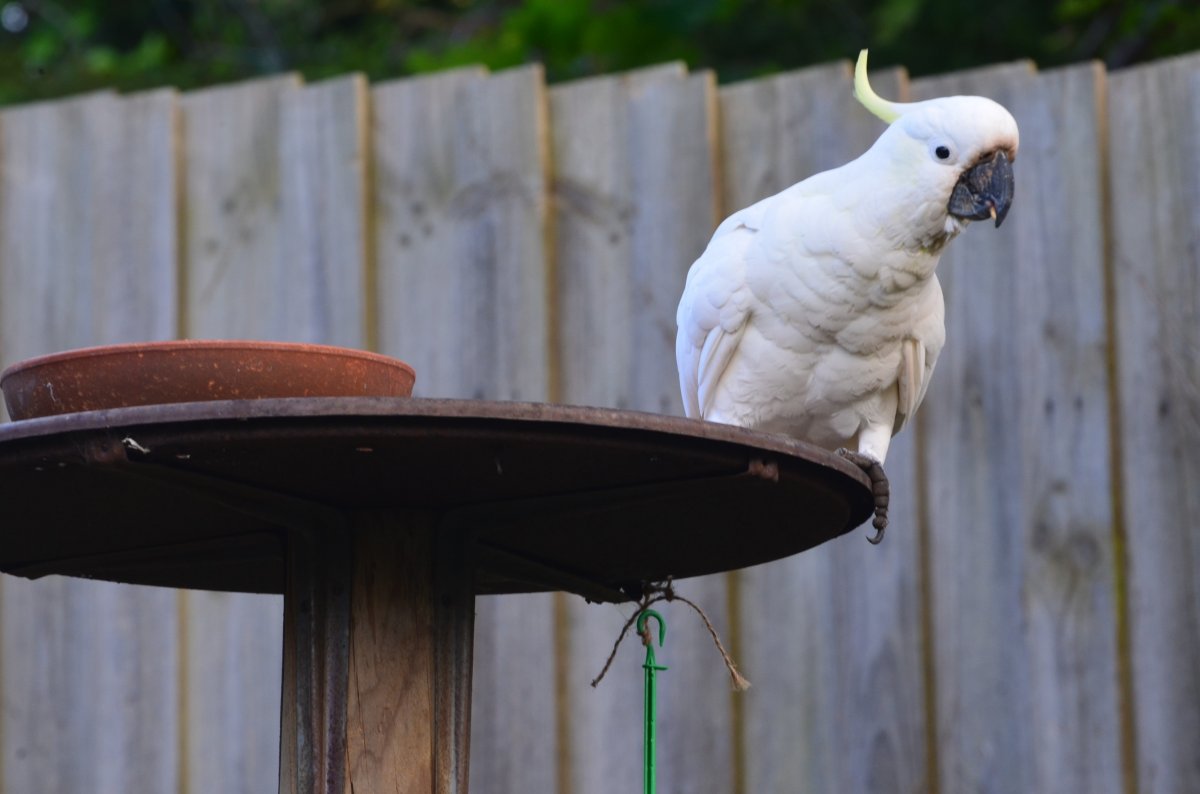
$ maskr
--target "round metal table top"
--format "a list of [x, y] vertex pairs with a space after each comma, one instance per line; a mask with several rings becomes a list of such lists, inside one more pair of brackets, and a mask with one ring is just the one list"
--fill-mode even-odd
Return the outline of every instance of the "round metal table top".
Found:
[[596, 600], [620, 600], [636, 593], [640, 583], [732, 570], [795, 554], [853, 529], [873, 513], [869, 481], [860, 470], [830, 452], [784, 437], [686, 419], [626, 411], [529, 403], [383, 398], [298, 398], [173, 404], [62, 415], [0, 425], [1, 571], [29, 577], [60, 574], [146, 584], [257, 592], [283, 592], [285, 537], [294, 531], [337, 531], [356, 510], [423, 516], [469, 545], [479, 594], [568, 589]]

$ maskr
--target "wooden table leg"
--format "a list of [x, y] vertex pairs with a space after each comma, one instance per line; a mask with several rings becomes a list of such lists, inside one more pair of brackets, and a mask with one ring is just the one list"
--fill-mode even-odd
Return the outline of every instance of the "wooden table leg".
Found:
[[447, 530], [439, 531], [435, 515], [370, 512], [353, 513], [344, 531], [295, 536], [289, 550], [289, 581], [285, 601], [285, 640], [280, 791], [286, 794], [356, 794], [404, 792], [467, 794], [474, 599], [470, 571], [460, 539]]
[[281, 702], [280, 794], [343, 794], [345, 774], [346, 681], [351, 628], [352, 549], [347, 531], [294, 531], [289, 537], [284, 613], [283, 687]]

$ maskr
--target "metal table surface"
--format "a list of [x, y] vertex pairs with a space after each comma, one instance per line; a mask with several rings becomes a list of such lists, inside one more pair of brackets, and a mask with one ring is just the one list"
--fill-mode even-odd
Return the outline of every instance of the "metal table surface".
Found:
[[514, 403], [366, 398], [301, 398], [177, 404], [63, 415], [0, 425], [0, 570], [27, 577], [60, 574], [160, 585], [284, 593], [280, 793], [335, 794], [399, 791], [466, 794], [468, 782], [474, 619], [476, 594], [562, 589], [596, 600], [620, 602], [638, 597], [646, 583], [744, 567], [799, 552], [852, 529], [872, 515], [873, 503], [867, 476], [835, 455], [785, 438], [684, 419], [601, 409]]
[[24, 577], [61, 574], [136, 583], [254, 592], [283, 592], [285, 532], [332, 510], [400, 509], [436, 511], [447, 531], [461, 533], [474, 550], [477, 594], [564, 589], [598, 600], [616, 600], [640, 583], [741, 568], [797, 553], [850, 530], [871, 516], [870, 483], [859, 469], [830, 453], [790, 439], [674, 417], [604, 409], [503, 402], [358, 398], [301, 398], [160, 405], [48, 417], [0, 425], [0, 497], [5, 516], [0, 534], [0, 570]]

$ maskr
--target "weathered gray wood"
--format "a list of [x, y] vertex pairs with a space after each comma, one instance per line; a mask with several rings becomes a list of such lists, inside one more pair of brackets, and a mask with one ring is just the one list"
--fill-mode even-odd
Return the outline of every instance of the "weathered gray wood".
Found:
[[463, 192], [456, 162], [456, 140], [469, 93], [488, 80], [482, 69], [464, 69], [408, 80], [381, 83], [372, 88], [372, 175], [379, 341], [381, 351], [409, 362], [417, 372], [416, 395], [463, 396], [471, 393], [470, 379], [487, 375], [470, 372], [473, 365], [486, 367], [477, 360], [463, 361], [463, 335], [478, 331], [477, 323], [459, 330], [454, 301], [464, 279], [476, 278], [475, 294], [488, 289], [487, 273], [473, 273], [470, 262], [456, 252], [455, 229], [463, 221], [450, 202]]
[[3, 200], [0, 230], [4, 231], [0, 298], [6, 302], [0, 322], [0, 339], [4, 339], [6, 365], [20, 358], [48, 353], [69, 345], [87, 345], [95, 339], [91, 293], [95, 282], [92, 267], [92, 228], [96, 215], [88, 200], [100, 164], [88, 128], [114, 106], [112, 95], [99, 94], [72, 100], [44, 103], [3, 112]]
[[6, 364], [15, 357], [55, 352], [65, 344], [92, 344], [168, 338], [174, 333], [174, 258], [176, 226], [172, 204], [176, 184], [173, 163], [174, 93], [165, 90], [123, 99], [103, 94], [5, 111], [3, 232], [4, 292], [12, 303], [0, 324], [0, 336], [25, 342], [6, 352]]
[[1136, 730], [1137, 790], [1143, 794], [1180, 794], [1200, 789], [1200, 665], [1200, 541], [1196, 539], [1195, 517], [1200, 511], [1200, 355], [1200, 151], [1200, 57], [1193, 55], [1114, 73], [1110, 78], [1109, 105], [1110, 155], [1108, 159], [1116, 312], [1114, 332], [1118, 357], [1122, 476], [1128, 565], [1128, 606]]
[[[679, 90], [687, 79], [684, 65], [673, 64], [621, 75], [583, 80], [557, 86], [550, 91], [550, 122], [553, 169], [554, 227], [558, 325], [555, 334], [562, 386], [559, 396], [564, 403], [631, 408], [637, 400], [634, 372], [640, 345], [633, 328], [638, 297], [647, 287], [636, 279], [632, 226], [635, 214], [655, 211], [647, 202], [664, 200], [661, 192], [640, 196], [635, 189], [636, 174], [650, 165], [632, 130], [638, 99], [658, 83], [660, 91]], [[563, 595], [563, 634], [558, 638], [562, 707], [569, 718], [560, 741], [565, 749], [566, 790], [573, 792], [634, 791], [641, 785], [640, 758], [643, 647], [631, 636], [605, 680], [594, 690], [588, 684], [598, 673], [631, 608], [587, 604], [577, 597]], [[669, 317], [670, 294], [657, 296], [657, 316]], [[672, 659], [677, 637], [673, 622], [663, 657]], [[662, 263], [678, 275], [680, 263]], [[666, 124], [654, 132], [665, 134]]]
[[361, 522], [355, 532], [355, 567], [350, 654], [350, 693], [347, 726], [346, 794], [357, 791], [434, 792], [434, 753], [438, 738], [434, 732], [435, 634], [450, 628], [434, 625], [433, 540], [435, 530], [427, 520], [399, 523], [393, 520]]
[[[380, 350], [413, 363], [418, 395], [545, 400], [550, 390], [548, 338], [549, 275], [545, 243], [547, 216], [546, 188], [545, 95], [541, 68], [527, 67], [488, 76], [476, 69], [381, 84], [373, 88], [373, 172]], [[552, 734], [556, 711], [549, 660], [553, 658], [553, 595], [482, 598], [477, 609], [470, 775], [472, 792], [549, 791], [555, 788], [557, 756]]]
[[[298, 598], [290, 598], [287, 622], [294, 642], [286, 651], [296, 663], [285, 666], [285, 687], [297, 691], [302, 720], [284, 722], [285, 747], [299, 748], [286, 762], [280, 789], [325, 792], [411, 792], [415, 794], [454, 794], [465, 791], [469, 712], [470, 638], [474, 617], [472, 585], [460, 539], [450, 539], [430, 514], [363, 511], [348, 517], [348, 535], [326, 534], [324, 539], [297, 547], [291, 566]], [[303, 690], [309, 681], [318, 681], [318, 692], [308, 696]], [[329, 556], [339, 555], [341, 566], [326, 566]]]
[[1104, 277], [1102, 95], [1106, 84], [1102, 65], [1094, 63], [1042, 73], [1028, 106], [1016, 105], [1024, 140], [1022, 172], [1030, 202], [1017, 224], [1016, 278], [1021, 366], [1023, 417], [1042, 411], [1042, 420], [1021, 423], [1023, 497], [1021, 523], [1027, 571], [1022, 596], [1032, 653], [1033, 737], [1037, 750], [1034, 789], [1048, 791], [1122, 792], [1120, 684], [1116, 659], [1117, 609], [1111, 491], [1113, 482], [1109, 428], [1110, 410]]
[[[703, 250], [718, 221], [717, 108], [716, 78], [705, 70], [674, 84], [655, 81], [631, 98], [630, 133], [643, 150], [643, 167], [633, 172], [633, 193], [640, 200], [630, 225], [634, 298], [630, 332], [638, 344], [631, 374], [631, 408], [671, 414], [683, 413], [674, 359], [675, 311], [688, 268]], [[658, 655], [662, 663], [674, 666], [659, 698], [658, 772], [662, 789], [695, 792], [726, 792], [734, 783], [731, 683], [723, 663], [700, 619], [684, 604], [661, 604], [659, 610], [670, 623], [668, 644]], [[719, 632], [729, 637], [728, 577], [719, 575], [678, 582], [676, 590], [703, 607]], [[641, 678], [641, 666], [635, 664], [634, 677]]]
[[[885, 543], [873, 548], [859, 532], [794, 558], [742, 572], [737, 579], [742, 659], [755, 687], [747, 693], [742, 719], [746, 791], [804, 790], [814, 792], [927, 791], [925, 688], [926, 669], [922, 663], [921, 552], [925, 539], [917, 522], [919, 493], [913, 431], [911, 427], [895, 440], [886, 462], [892, 489], [891, 521]], [[725, 212], [737, 210], [813, 174], [853, 159], [872, 144], [884, 127], [852, 98], [852, 66], [842, 62], [725, 87], [721, 95]], [[908, 84], [902, 72], [874, 74], [871, 82], [882, 96], [903, 99]]]
[[489, 77], [474, 69], [379, 85], [374, 88], [373, 139], [375, 172], [380, 341], [382, 351], [410, 360], [417, 372], [417, 393], [427, 396], [487, 397], [503, 399], [542, 399], [549, 389], [546, 342], [548, 300], [544, 240], [546, 219], [543, 92], [540, 69], [530, 67]]
[[183, 718], [184, 785], [188, 791], [268, 792], [276, 790], [278, 778], [280, 703], [282, 658], [282, 598], [275, 596], [187, 591], [182, 592], [183, 641], [180, 651], [184, 668]]
[[[711, 73], [686, 76], [681, 66], [670, 65], [619, 76], [556, 86], [551, 95], [558, 309], [560, 321], [557, 340], [565, 401], [679, 414], [681, 407], [674, 362], [675, 309], [688, 267], [702, 250], [716, 224], [715, 87]], [[638, 788], [643, 646], [631, 637], [597, 691], [587, 686], [602, 666], [630, 608], [588, 605], [573, 597], [566, 602], [563, 695], [568, 716], [566, 785], [578, 794]], [[733, 783], [730, 682], [701, 620], [682, 604], [657, 606], [669, 623], [667, 641], [658, 658], [672, 669], [662, 677], [658, 750], [660, 786], [665, 790], [728, 792]], [[723, 633], [729, 634], [726, 582], [721, 576], [680, 582], [678, 592], [701, 604]]]
[[432, 580], [435, 589], [433, 619], [436, 626], [433, 651], [434, 679], [433, 683], [434, 779], [434, 794], [465, 794], [469, 789], [473, 681], [476, 604], [473, 560], [460, 535], [443, 530], [434, 532], [434, 565]]
[[[645, 286], [635, 280], [634, 216], [657, 211], [636, 190], [635, 179], [651, 160], [633, 134], [633, 111], [638, 98], [658, 81], [677, 86], [686, 76], [684, 64], [668, 64], [622, 75], [587, 79], [555, 86], [550, 92], [557, 314], [559, 321], [556, 337], [562, 402], [620, 408], [633, 406], [635, 359], [641, 344], [631, 329], [640, 299], [645, 300]], [[672, 302], [669, 292], [658, 297], [657, 316], [674, 320], [663, 306]], [[679, 263], [672, 263], [671, 273], [678, 274]]]
[[98, 172], [93, 183], [91, 211], [93, 219], [92, 265], [94, 291], [90, 300], [94, 338], [108, 342], [166, 340], [177, 333], [178, 313], [175, 300], [178, 290], [177, 259], [179, 243], [176, 201], [179, 189], [179, 171], [177, 166], [179, 113], [177, 93], [171, 88], [126, 96], [116, 101], [106, 120], [89, 130], [96, 138]]
[[[123, 99], [107, 94], [28, 106], [0, 113], [0, 366], [34, 355], [73, 347], [167, 337], [175, 330], [174, 92], [158, 91]], [[0, 584], [2, 708], [0, 789], [7, 791], [86, 792], [167, 791], [178, 788], [178, 633], [176, 593], [166, 590], [54, 578], [32, 582], [5, 577]], [[7, 531], [37, 531], [26, 516], [9, 516]]]
[[[262, 309], [274, 318], [275, 331], [305, 341], [361, 348], [370, 344], [371, 313], [368, 284], [368, 238], [367, 171], [369, 158], [368, 89], [363, 75], [352, 75], [310, 85], [300, 90], [283, 93], [279, 149], [281, 185], [279, 231], [280, 252], [271, 280], [276, 296]], [[298, 313], [304, 317], [300, 323], [293, 316]]]
[[[282, 187], [287, 174], [300, 181], [282, 160], [284, 102], [293, 101], [293, 121], [302, 119], [299, 80], [290, 75], [182, 95], [182, 162], [184, 166], [182, 292], [185, 337], [317, 340], [329, 327], [318, 327], [303, 298], [304, 290], [287, 287], [288, 282], [323, 281], [326, 272], [301, 260], [285, 261], [283, 236], [299, 233], [298, 224], [317, 202], [317, 191], [284, 199]], [[224, 792], [269, 792], [277, 787], [282, 644], [282, 599], [277, 596], [206, 593], [189, 593], [184, 597], [186, 674], [184, 722], [187, 790], [220, 790]], [[289, 150], [308, 161], [301, 174], [323, 165], [319, 120], [311, 119], [310, 131], [288, 133]], [[344, 272], [361, 272], [362, 264], [340, 263]], [[295, 214], [289, 229], [283, 222], [283, 206]], [[343, 168], [354, 169], [352, 159]]]
[[989, 95], [1011, 109], [1021, 128], [1023, 142], [1016, 166], [1017, 190], [1012, 212], [1001, 231], [978, 223], [951, 245], [939, 269], [947, 300], [947, 342], [924, 408], [923, 439], [928, 468], [939, 774], [941, 791], [1122, 791], [1118, 677], [1114, 654], [1117, 641], [1108, 430], [1109, 424], [1098, 102], [1102, 76], [1091, 64], [1038, 76], [1027, 63], [914, 82], [916, 98], [960, 93]]
[[183, 274], [184, 334], [196, 338], [294, 338], [295, 325], [307, 325], [298, 314], [308, 307], [296, 305], [290, 313], [280, 299], [283, 240], [281, 216], [283, 204], [281, 142], [283, 134], [283, 105], [287, 94], [301, 91], [298, 78], [291, 75], [185, 93], [182, 98], [184, 189], [182, 209], [184, 227]]
[[[360, 604], [360, 593], [390, 593], [391, 575], [378, 576], [374, 565], [400, 567], [378, 548], [366, 548], [365, 537], [376, 534], [381, 524], [370, 515], [360, 519], [326, 513], [305, 527], [293, 527], [287, 541], [283, 623], [282, 698], [280, 721], [279, 794], [342, 794], [353, 791], [351, 776], [362, 769], [361, 751], [365, 742], [379, 742], [372, 749], [385, 751], [391, 727], [385, 710], [381, 715], [375, 694], [387, 690], [387, 675], [376, 675], [380, 647], [361, 639], [386, 636], [393, 641], [387, 607], [370, 597]], [[396, 654], [397, 665], [402, 665], [403, 654]], [[353, 609], [362, 606], [362, 613], [356, 617]], [[361, 664], [366, 670], [354, 670], [355, 663]], [[364, 715], [364, 699], [370, 703]]]

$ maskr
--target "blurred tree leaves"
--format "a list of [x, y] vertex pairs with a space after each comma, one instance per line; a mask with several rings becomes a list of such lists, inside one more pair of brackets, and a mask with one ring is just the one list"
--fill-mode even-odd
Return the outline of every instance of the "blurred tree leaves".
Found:
[[298, 70], [310, 79], [357, 70], [379, 79], [473, 63], [499, 68], [535, 60], [543, 62], [552, 81], [680, 59], [696, 68], [713, 67], [725, 81], [852, 56], [863, 46], [871, 47], [875, 65], [903, 64], [917, 75], [1027, 57], [1045, 67], [1091, 58], [1103, 59], [1111, 67], [1200, 48], [1200, 2], [1185, 0], [1010, 0], [994, 3], [966, 3], [958, 0], [460, 0], [152, 0], [138, 4], [100, 0], [0, 0], [0, 102], [13, 102], [109, 87], [131, 90], [164, 84], [187, 88], [286, 70]]

